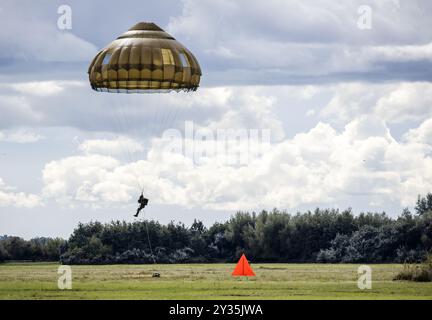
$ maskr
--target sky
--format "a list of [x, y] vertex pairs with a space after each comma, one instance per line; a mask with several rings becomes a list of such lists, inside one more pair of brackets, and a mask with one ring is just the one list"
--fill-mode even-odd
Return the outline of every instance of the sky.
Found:
[[[406, 207], [412, 209], [418, 196], [432, 191], [432, 5], [428, 0], [331, 1], [325, 0], [219, 0], [106, 1], [62, 0], [0, 0], [0, 226], [0, 233], [28, 238], [39, 236], [69, 236], [79, 222], [123, 220], [132, 221], [141, 189], [150, 200], [144, 216], [165, 223], [173, 220], [190, 224], [196, 218], [207, 224], [228, 219], [235, 212], [278, 208], [293, 213], [317, 208], [352, 208], [355, 213], [384, 211], [394, 218]], [[193, 93], [142, 94], [115, 94], [94, 92], [89, 86], [87, 68], [96, 53], [140, 20], [155, 22], [193, 52], [200, 64], [203, 73], [198, 91]]]

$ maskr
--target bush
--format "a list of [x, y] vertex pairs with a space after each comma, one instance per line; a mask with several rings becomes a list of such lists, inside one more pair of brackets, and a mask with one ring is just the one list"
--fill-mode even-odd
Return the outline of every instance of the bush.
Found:
[[405, 263], [403, 269], [400, 273], [395, 276], [394, 280], [404, 280], [420, 282], [432, 282], [432, 255], [428, 255], [426, 261], [420, 265], [416, 265]]
[[170, 263], [185, 263], [189, 261], [194, 252], [191, 248], [185, 247], [187, 248], [179, 249], [177, 250], [170, 255]]
[[318, 253], [317, 258], [317, 262], [324, 263], [332, 263], [339, 262], [340, 260], [340, 258], [339, 258], [336, 250], [332, 248], [329, 249], [323, 250], [322, 250]]

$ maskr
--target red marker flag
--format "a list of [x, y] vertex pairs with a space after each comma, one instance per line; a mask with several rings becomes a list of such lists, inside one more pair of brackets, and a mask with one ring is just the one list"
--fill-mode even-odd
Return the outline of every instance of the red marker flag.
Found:
[[243, 254], [237, 264], [233, 272], [232, 271], [232, 276], [255, 276], [255, 274], [251, 267], [250, 266], [247, 259], [245, 255]]

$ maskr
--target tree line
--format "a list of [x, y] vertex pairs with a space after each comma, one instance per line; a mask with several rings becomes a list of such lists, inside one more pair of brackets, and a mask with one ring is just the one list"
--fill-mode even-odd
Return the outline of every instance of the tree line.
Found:
[[396, 218], [391, 218], [385, 213], [362, 213], [355, 216], [351, 210], [321, 209], [292, 215], [283, 211], [276, 210], [257, 213], [238, 212], [224, 223], [215, 223], [208, 228], [200, 221], [195, 220], [191, 226], [173, 222], [165, 225], [155, 221], [143, 221], [131, 223], [119, 221], [103, 224], [99, 222], [80, 223], [67, 241], [60, 239], [39, 238], [27, 241], [16, 237], [3, 237], [0, 241], [0, 261], [7, 260], [59, 261], [64, 264], [111, 264], [134, 263], [180, 263], [235, 262], [243, 252], [253, 262], [301, 262], [346, 263], [415, 262], [422, 261], [432, 249], [432, 193], [424, 197], [419, 197], [413, 213], [406, 209]]
[[0, 262], [8, 260], [46, 261], [59, 261], [60, 257], [61, 249], [66, 243], [66, 241], [60, 238], [47, 238], [41, 237], [32, 239], [27, 241], [19, 237], [9, 236], [0, 236]]

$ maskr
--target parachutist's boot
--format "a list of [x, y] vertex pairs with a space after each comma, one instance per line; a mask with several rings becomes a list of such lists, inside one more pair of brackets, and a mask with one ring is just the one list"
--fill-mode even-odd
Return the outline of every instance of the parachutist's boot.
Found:
[[144, 207], [141, 206], [137, 209], [137, 213], [133, 216], [135, 217], [139, 217], [138, 216], [140, 212]]

